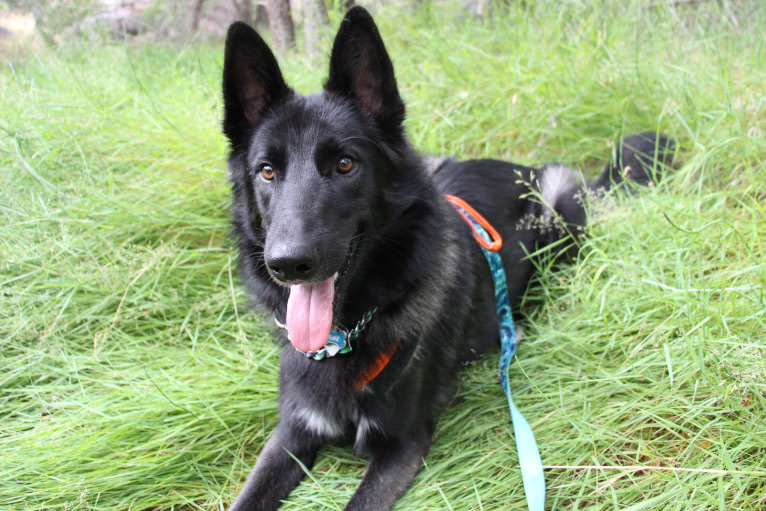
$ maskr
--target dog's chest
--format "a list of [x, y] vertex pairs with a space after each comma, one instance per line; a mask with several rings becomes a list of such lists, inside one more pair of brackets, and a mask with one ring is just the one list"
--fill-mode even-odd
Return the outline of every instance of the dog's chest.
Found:
[[381, 418], [366, 412], [354, 402], [348, 403], [331, 403], [318, 401], [309, 403], [295, 403], [295, 406], [282, 409], [282, 418], [298, 426], [309, 434], [328, 439], [336, 439], [344, 437], [353, 437], [356, 449], [362, 449], [370, 435], [384, 432]]

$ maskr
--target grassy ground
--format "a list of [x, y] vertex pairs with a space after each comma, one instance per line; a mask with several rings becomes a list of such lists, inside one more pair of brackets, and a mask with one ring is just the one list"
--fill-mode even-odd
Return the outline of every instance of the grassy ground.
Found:
[[[542, 274], [524, 306], [525, 340], [513, 365], [511, 383], [518, 405], [535, 429], [546, 471], [550, 509], [766, 509], [766, 262], [766, 68], [765, 11], [755, 3], [702, 3], [671, 8], [625, 2], [624, 8], [568, 2], [510, 12], [484, 24], [464, 19], [440, 6], [403, 20], [402, 9], [381, 9], [378, 18], [409, 108], [408, 130], [417, 147], [434, 154], [501, 157], [532, 165], [554, 160], [569, 162], [595, 174], [622, 133], [659, 128], [677, 137], [683, 147], [677, 172], [651, 193], [623, 204], [606, 204], [594, 218], [590, 238], [574, 265]], [[221, 47], [70, 43], [61, 48], [26, 51], [5, 60], [0, 71], [0, 509], [219, 509], [231, 502], [275, 421], [278, 356], [265, 320], [248, 311], [238, 282], [228, 227], [225, 143], [219, 131]], [[506, 403], [495, 378], [496, 355], [466, 370], [460, 401], [444, 414], [423, 470], [396, 510], [478, 510], [525, 509]], [[324, 450], [309, 478], [294, 493], [283, 509], [341, 509], [360, 479], [365, 464], [345, 445]], [[284, 74], [299, 91], [319, 88], [327, 65], [294, 55], [284, 61]]]

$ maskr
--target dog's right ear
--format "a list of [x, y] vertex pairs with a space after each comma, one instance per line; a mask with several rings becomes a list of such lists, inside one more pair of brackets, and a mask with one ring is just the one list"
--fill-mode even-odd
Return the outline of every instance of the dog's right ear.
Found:
[[285, 100], [292, 92], [284, 81], [275, 56], [258, 33], [245, 23], [236, 21], [229, 27], [226, 40], [223, 73], [223, 85], [224, 109], [223, 132], [229, 138], [233, 150], [245, 147], [254, 128], [259, 124], [268, 108]]

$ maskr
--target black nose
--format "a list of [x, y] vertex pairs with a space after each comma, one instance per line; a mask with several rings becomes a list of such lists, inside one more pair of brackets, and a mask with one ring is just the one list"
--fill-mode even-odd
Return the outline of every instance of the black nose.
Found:
[[274, 277], [283, 282], [291, 282], [307, 280], [313, 277], [318, 266], [318, 259], [314, 251], [307, 247], [290, 247], [285, 245], [281, 245], [270, 251], [266, 256], [266, 264], [269, 271]]

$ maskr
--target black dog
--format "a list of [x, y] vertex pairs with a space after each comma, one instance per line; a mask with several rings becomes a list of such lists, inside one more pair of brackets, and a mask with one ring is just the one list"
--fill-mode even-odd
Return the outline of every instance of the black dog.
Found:
[[[254, 30], [242, 23], [234, 23], [228, 31], [223, 78], [225, 109], [223, 129], [231, 144], [230, 168], [234, 197], [234, 226], [238, 240], [242, 279], [254, 297], [286, 326], [280, 373], [280, 422], [265, 446], [232, 509], [275, 510], [301, 480], [322, 445], [342, 438], [354, 439], [357, 451], [370, 455], [369, 467], [346, 510], [389, 510], [413, 480], [428, 449], [437, 416], [454, 394], [457, 374], [464, 363], [499, 345], [492, 283], [487, 263], [467, 224], [441, 195], [451, 193], [467, 201], [496, 227], [505, 241], [501, 254], [506, 269], [511, 306], [518, 306], [534, 268], [524, 254], [577, 233], [585, 221], [584, 196], [588, 190], [570, 168], [553, 165], [540, 170], [493, 160], [442, 160], [432, 169], [409, 144], [402, 125], [405, 113], [391, 62], [373, 20], [363, 8], [353, 8], [343, 20], [333, 45], [328, 79], [321, 93], [302, 97], [287, 86], [270, 49]], [[652, 133], [626, 138], [619, 155], [594, 186], [605, 188], [621, 183], [626, 175], [642, 185], [657, 177], [652, 162], [667, 160], [674, 144], [666, 137]], [[341, 335], [340, 346], [328, 344], [328, 337]]]

